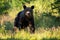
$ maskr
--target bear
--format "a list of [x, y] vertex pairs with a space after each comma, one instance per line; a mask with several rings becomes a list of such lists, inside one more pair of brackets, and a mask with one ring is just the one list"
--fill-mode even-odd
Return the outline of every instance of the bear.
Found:
[[28, 27], [29, 25], [30, 33], [35, 33], [34, 20], [33, 12], [34, 6], [28, 7], [25, 6], [27, 5], [23, 5], [24, 10], [20, 11], [17, 15], [14, 22], [14, 29], [15, 31], [17, 27], [19, 30], [20, 30]]

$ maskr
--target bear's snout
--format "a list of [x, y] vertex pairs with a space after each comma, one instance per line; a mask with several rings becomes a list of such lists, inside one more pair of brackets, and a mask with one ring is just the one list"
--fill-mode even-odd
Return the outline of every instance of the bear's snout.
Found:
[[26, 11], [26, 14], [25, 15], [29, 17], [30, 15], [31, 17], [31, 15], [30, 11]]

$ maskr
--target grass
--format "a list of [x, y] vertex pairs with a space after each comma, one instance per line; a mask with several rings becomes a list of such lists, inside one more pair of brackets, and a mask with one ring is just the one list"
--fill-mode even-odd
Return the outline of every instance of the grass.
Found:
[[7, 30], [6, 33], [4, 32], [5, 33], [1, 32], [0, 35], [0, 40], [60, 40], [60, 27], [57, 28], [53, 27], [51, 28], [42, 28], [36, 29], [35, 33], [33, 34], [32, 34], [28, 32], [23, 30], [19, 31], [15, 32], [17, 33], [12, 33], [12, 31], [10, 29], [7, 33]]

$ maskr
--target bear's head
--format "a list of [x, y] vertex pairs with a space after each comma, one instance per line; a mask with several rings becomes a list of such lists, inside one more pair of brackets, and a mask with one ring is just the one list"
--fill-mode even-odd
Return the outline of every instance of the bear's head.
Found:
[[33, 16], [33, 12], [34, 6], [28, 7], [27, 8], [24, 4], [23, 6], [24, 10], [24, 15], [29, 18]]

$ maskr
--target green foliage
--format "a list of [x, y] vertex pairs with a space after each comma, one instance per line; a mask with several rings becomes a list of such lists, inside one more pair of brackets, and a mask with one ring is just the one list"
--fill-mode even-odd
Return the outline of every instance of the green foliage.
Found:
[[10, 7], [10, 5], [8, 1], [0, 0], [0, 15], [6, 12], [7, 12], [7, 11]]
[[59, 10], [55, 13], [59, 12], [57, 13], [60, 14], [60, 1], [58, 0], [57, 0], [51, 5], [53, 6], [52, 9], [53, 11], [54, 9]]
[[13, 26], [14, 25], [10, 22], [5, 22], [4, 26], [5, 24], [5, 30], [12, 30]]

